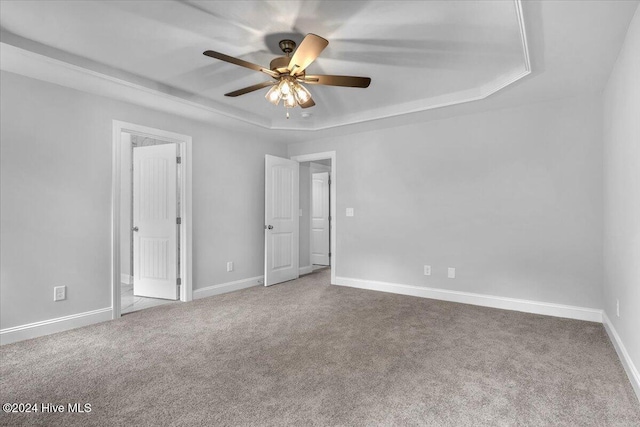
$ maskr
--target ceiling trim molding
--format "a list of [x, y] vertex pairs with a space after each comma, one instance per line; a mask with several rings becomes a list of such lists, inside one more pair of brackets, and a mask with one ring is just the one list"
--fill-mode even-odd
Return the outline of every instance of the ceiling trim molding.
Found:
[[[531, 74], [531, 70], [527, 70], [512, 76], [508, 76], [502, 80], [481, 86], [480, 88], [474, 88], [463, 91], [444, 95], [434, 99], [441, 100], [428, 106], [412, 106], [421, 104], [421, 101], [415, 101], [411, 103], [401, 104], [409, 107], [400, 112], [382, 114], [370, 117], [337, 123], [326, 126], [321, 126], [310, 129], [308, 128], [278, 127], [276, 126], [269, 128], [274, 130], [289, 131], [307, 131], [311, 130], [316, 131], [351, 125], [401, 116], [415, 113], [482, 100], [496, 93], [519, 80]], [[453, 97], [456, 95], [464, 94], [459, 97]]]
[[479, 90], [475, 88], [443, 95], [430, 99], [439, 101], [426, 106], [422, 105], [423, 100], [415, 101], [404, 104], [405, 108], [400, 112], [389, 112], [361, 119], [349, 120], [325, 126], [319, 126], [311, 129], [307, 128], [298, 128], [273, 126], [269, 129], [285, 131], [306, 131], [310, 130], [317, 131], [333, 128], [389, 118], [440, 108], [482, 100], [496, 93], [532, 73], [532, 71], [525, 25], [521, 0], [513, 0], [516, 11], [516, 16], [520, 32], [522, 46], [524, 71], [496, 79], [495, 81], [482, 85]]
[[[6, 71], [82, 91], [119, 100], [170, 113], [184, 116], [198, 120], [208, 120], [224, 118], [229, 118], [260, 127], [269, 129], [269, 121], [256, 118], [252, 120], [192, 101], [116, 77], [82, 67], [0, 41], [0, 69]], [[68, 73], [63, 76], [61, 72]], [[212, 117], [213, 115], [222, 117]]]
[[527, 36], [525, 22], [522, 9], [522, 5], [521, 0], [514, 0], [515, 7], [519, 26], [523, 51], [525, 69], [527, 72], [525, 75], [529, 74], [531, 71], [531, 67]]
[[148, 87], [64, 61], [4, 42], [0, 42], [0, 69], [36, 79], [127, 102], [200, 121], [227, 124], [230, 119], [269, 130], [288, 131], [318, 131], [415, 113], [484, 99], [532, 73], [531, 64], [521, 0], [513, 0], [520, 33], [522, 47], [524, 71], [512, 72], [482, 86], [448, 94], [389, 107], [384, 107], [364, 118], [365, 113], [355, 113], [344, 117], [342, 121], [316, 126], [309, 122], [304, 126], [284, 127], [280, 125], [274, 125], [273, 121], [253, 114], [234, 114], [223, 110]]

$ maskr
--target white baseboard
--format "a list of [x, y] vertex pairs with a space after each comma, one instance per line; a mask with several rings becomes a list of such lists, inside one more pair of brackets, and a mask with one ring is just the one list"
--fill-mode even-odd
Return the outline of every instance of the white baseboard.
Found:
[[311, 265], [307, 266], [301, 267], [299, 269], [299, 275], [301, 275], [308, 274], [313, 272], [313, 266]]
[[264, 276], [257, 276], [251, 278], [230, 282], [220, 284], [198, 289], [193, 290], [193, 300], [221, 294], [243, 289], [264, 284]]
[[610, 320], [605, 312], [603, 312], [603, 324], [608, 335], [618, 355], [630, 381], [639, 401], [640, 399], [640, 374], [630, 357], [622, 341]]
[[386, 292], [428, 298], [447, 301], [495, 308], [561, 317], [602, 323], [602, 310], [550, 303], [479, 294], [409, 285], [349, 278], [341, 277], [336, 277], [336, 285]]
[[11, 343], [64, 331], [105, 321], [112, 319], [112, 307], [100, 309], [76, 314], [18, 326], [0, 330], [0, 345], [9, 344]]
[[127, 274], [121, 274], [121, 283], [124, 284], [130, 285], [133, 284], [133, 277]]

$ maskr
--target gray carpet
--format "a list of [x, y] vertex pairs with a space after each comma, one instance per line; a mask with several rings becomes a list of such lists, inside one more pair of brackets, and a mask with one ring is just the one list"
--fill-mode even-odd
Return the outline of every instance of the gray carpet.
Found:
[[562, 319], [328, 285], [330, 273], [326, 269], [271, 288], [258, 287], [188, 303], [163, 306], [127, 315], [123, 319], [0, 347], [0, 401], [9, 402], [92, 403], [90, 414], [0, 414], [1, 425], [136, 425], [278, 425], [421, 425], [468, 426], [525, 425], [625, 426], [640, 425], [640, 405], [601, 324]]

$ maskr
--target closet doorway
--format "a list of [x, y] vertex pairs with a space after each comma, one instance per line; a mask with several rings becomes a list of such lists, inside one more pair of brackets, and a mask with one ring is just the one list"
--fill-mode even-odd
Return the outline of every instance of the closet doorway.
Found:
[[299, 188], [299, 228], [299, 271], [300, 275], [307, 274], [322, 269], [331, 269], [331, 283], [335, 285], [336, 243], [336, 181], [335, 152], [326, 152], [291, 157], [292, 160], [298, 161], [300, 165], [299, 174], [300, 183]]
[[191, 196], [189, 158], [191, 141], [190, 137], [141, 126], [114, 121], [114, 212], [113, 257], [112, 304], [115, 316], [173, 302], [191, 300]]

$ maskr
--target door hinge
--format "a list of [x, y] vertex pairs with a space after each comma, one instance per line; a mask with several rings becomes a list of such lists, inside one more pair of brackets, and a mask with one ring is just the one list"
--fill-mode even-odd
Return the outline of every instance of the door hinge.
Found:
[[181, 164], [181, 157], [177, 157], [177, 164]]
[[330, 216], [329, 215], [328, 220], [331, 221], [332, 217]]
[[331, 257], [332, 254], [329, 252], [328, 256]]
[[181, 278], [177, 278], [177, 286], [181, 286]]
[[177, 217], [176, 222], [176, 224], [180, 225], [181, 223], [181, 217]]
[[330, 178], [328, 181], [328, 185], [331, 185], [331, 181], [332, 182]]

